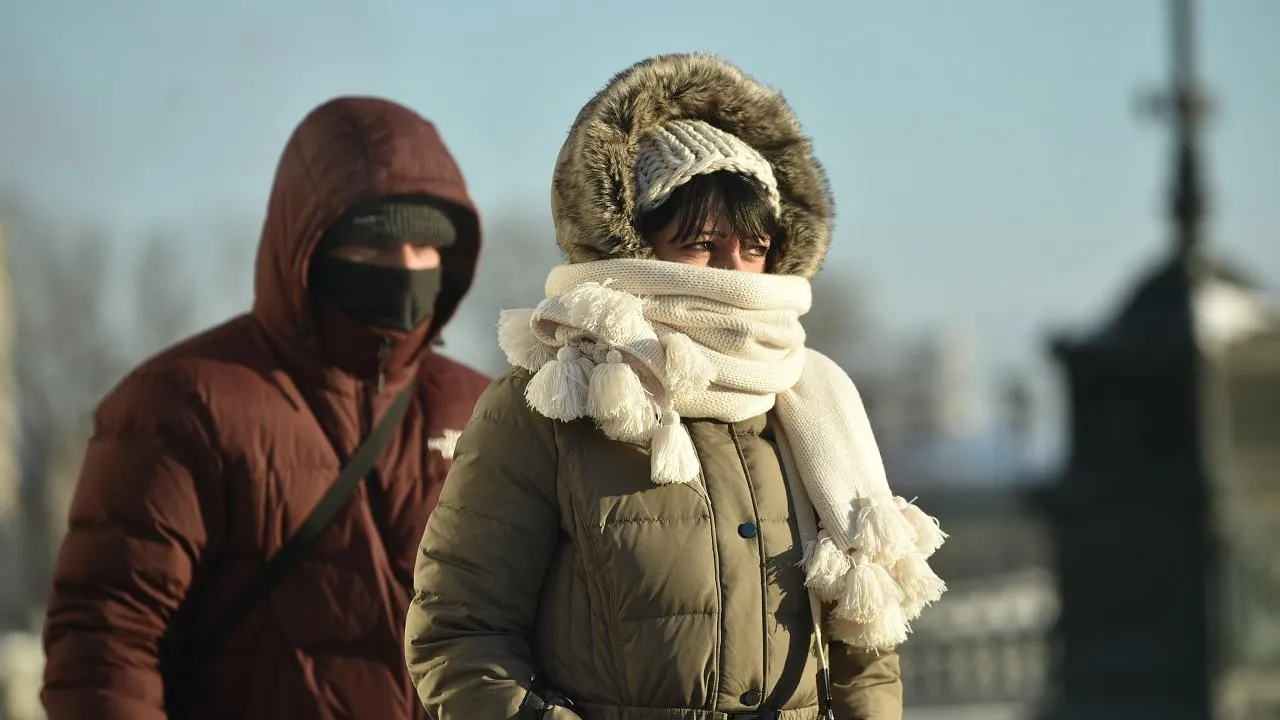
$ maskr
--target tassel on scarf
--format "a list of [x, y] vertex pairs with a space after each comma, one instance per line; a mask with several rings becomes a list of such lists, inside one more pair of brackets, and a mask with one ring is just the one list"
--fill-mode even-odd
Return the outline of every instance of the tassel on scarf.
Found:
[[862, 553], [857, 553], [853, 561], [853, 566], [846, 575], [844, 591], [836, 604], [834, 611], [835, 615], [862, 624], [869, 623], [882, 616], [889, 607], [900, 606], [902, 599], [902, 593], [886, 569], [882, 566], [871, 561]]
[[895, 648], [905, 642], [910, 631], [910, 624], [898, 605], [888, 605], [881, 616], [868, 623], [860, 623], [833, 615], [829, 624], [831, 638], [854, 647], [884, 650]]
[[588, 376], [593, 364], [591, 360], [583, 356], [578, 348], [570, 345], [559, 348], [555, 359], [544, 364], [531, 378], [526, 388], [526, 398], [531, 406], [546, 417], [567, 422], [585, 417], [587, 413]]
[[666, 384], [669, 393], [677, 397], [704, 391], [715, 378], [715, 368], [705, 357], [695, 342], [683, 333], [670, 333], [661, 337], [660, 341], [664, 349]]
[[646, 335], [652, 336], [652, 329], [644, 317], [644, 301], [639, 297], [611, 289], [607, 280], [600, 283], [590, 282], [579, 285], [563, 295], [562, 299], [569, 313], [570, 324], [586, 329], [599, 336], [618, 337], [640, 337]]
[[903, 595], [902, 609], [907, 619], [912, 620], [918, 617], [925, 607], [939, 600], [946, 590], [946, 584], [930, 567], [922, 553], [914, 552], [905, 556], [894, 565], [893, 576]]
[[834, 602], [840, 598], [845, 588], [845, 578], [851, 567], [850, 557], [833, 542], [825, 531], [820, 531], [817, 540], [806, 543], [801, 566], [806, 570], [806, 586], [813, 590], [824, 602]]
[[606, 362], [596, 365], [590, 376], [587, 403], [587, 413], [595, 419], [607, 436], [627, 442], [641, 442], [651, 436], [657, 423], [657, 413], [651, 397], [633, 368], [625, 362], [621, 352], [616, 349], [609, 349], [606, 355]]
[[864, 500], [857, 512], [857, 531], [854, 541], [855, 548], [874, 560], [889, 565], [909, 553], [916, 551], [916, 534], [914, 528], [909, 524], [895, 505], [887, 500]]
[[532, 329], [535, 313], [534, 309], [502, 310], [498, 326], [499, 344], [510, 364], [534, 372], [555, 358], [555, 351], [543, 343], [537, 338]]
[[700, 471], [700, 463], [691, 438], [676, 412], [668, 410], [663, 412], [659, 427], [655, 430], [651, 439], [651, 479], [657, 484], [666, 484], [687, 482], [697, 477]]
[[913, 503], [899, 496], [895, 498], [895, 503], [908, 523], [912, 526], [916, 534], [916, 550], [927, 558], [943, 545], [948, 536], [940, 527], [938, 520], [930, 516]]

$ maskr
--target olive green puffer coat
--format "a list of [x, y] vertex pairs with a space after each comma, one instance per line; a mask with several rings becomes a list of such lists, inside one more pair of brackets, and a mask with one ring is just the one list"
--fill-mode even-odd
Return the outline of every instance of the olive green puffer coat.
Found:
[[[425, 533], [415, 575], [416, 594], [407, 621], [407, 661], [421, 699], [438, 720], [517, 718], [535, 672], [575, 702], [576, 710], [557, 709], [545, 717], [602, 720], [728, 720], [734, 713], [776, 708], [784, 720], [817, 718], [818, 669], [793, 507], [765, 415], [744, 422], [686, 421], [704, 470], [700, 482], [662, 486], [651, 483], [649, 458], [642, 448], [608, 439], [588, 421], [565, 423], [546, 419], [528, 408], [524, 396], [528, 373], [513, 369], [486, 392], [456, 448], [453, 468]], [[902, 716], [897, 654], [860, 654], [836, 642], [830, 649], [835, 715], [842, 720], [896, 720]]]
[[[646, 448], [608, 439], [589, 421], [559, 422], [538, 415], [525, 404], [526, 371], [511, 371], [486, 392], [456, 447], [453, 468], [423, 537], [407, 624], [406, 657], [421, 700], [437, 720], [485, 720], [539, 716], [527, 710], [534, 673], [574, 701], [574, 710], [557, 708], [540, 717], [558, 720], [733, 720], [737, 713], [776, 709], [737, 718], [805, 720], [818, 717], [818, 666], [794, 508], [764, 416], [737, 423], [685, 419], [703, 469], [701, 478], [688, 484], [654, 485]], [[822, 264], [831, 236], [833, 204], [825, 173], [785, 99], [730, 65], [708, 56], [678, 55], [647, 59], [619, 74], [581, 110], [557, 159], [551, 193], [558, 243], [569, 263], [652, 255], [635, 226], [635, 149], [642, 135], [671, 119], [701, 119], [745, 141], [771, 164], [781, 201], [779, 241], [771, 252], [772, 272], [813, 278]], [[897, 654], [869, 655], [835, 643], [830, 649], [835, 715], [840, 720], [899, 720], [903, 711]]]

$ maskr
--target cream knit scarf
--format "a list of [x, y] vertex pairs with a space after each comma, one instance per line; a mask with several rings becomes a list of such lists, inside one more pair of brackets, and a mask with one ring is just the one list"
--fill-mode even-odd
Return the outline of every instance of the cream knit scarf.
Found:
[[811, 305], [810, 283], [801, 277], [727, 271], [653, 260], [622, 259], [567, 265], [553, 269], [546, 282], [546, 298], [534, 309], [504, 311], [499, 326], [500, 344], [511, 363], [534, 372], [525, 394], [530, 406], [544, 416], [563, 421], [591, 418], [608, 438], [649, 445], [653, 483], [695, 482], [700, 474], [699, 458], [680, 416], [739, 422], [774, 409], [790, 449], [789, 466], [795, 467], [819, 519], [819, 533], [802, 538], [807, 585], [822, 600], [832, 604], [831, 637], [857, 647], [888, 649], [906, 640], [910, 621], [946, 590], [925, 561], [946, 539], [935, 520], [891, 491], [859, 392], [846, 374], [831, 360], [804, 347], [805, 333], [798, 319]]

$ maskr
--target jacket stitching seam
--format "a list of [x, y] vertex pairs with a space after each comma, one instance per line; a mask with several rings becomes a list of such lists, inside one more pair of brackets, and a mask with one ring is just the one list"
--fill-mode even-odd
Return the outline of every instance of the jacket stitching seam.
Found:
[[[760, 590], [762, 660], [761, 664], [762, 686], [760, 690], [762, 697], [767, 699], [771, 694], [771, 690], [768, 686], [770, 674], [770, 668], [768, 646], [770, 614], [768, 610], [768, 598], [765, 590], [768, 586], [767, 570], [764, 562], [760, 562]], [[737, 432], [731, 432], [731, 439], [743, 473], [748, 496], [751, 502], [752, 513], [759, 522], [759, 507], [752, 475]], [[758, 533], [755, 539], [758, 559], [764, 560], [763, 536]]]
[[469, 508], [446, 502], [439, 502], [436, 508], [443, 508], [477, 519], [484, 520], [499, 525], [516, 530], [524, 530], [521, 527], [493, 517], [475, 511]]
[[[619, 683], [619, 696], [630, 687], [631, 681], [626, 672], [626, 665], [622, 662], [620, 642], [613, 642], [618, 636], [616, 628], [620, 621], [617, 610], [618, 600], [614, 591], [615, 581], [611, 567], [605, 560], [602, 549], [595, 541], [596, 533], [590, 532], [586, 524], [586, 514], [580, 506], [580, 500], [573, 491], [571, 484], [566, 486], [565, 492], [575, 515], [573, 524], [579, 528], [580, 534], [599, 571], [596, 575], [599, 579], [595, 584], [604, 601], [602, 611], [608, 624], [613, 625], [602, 629], [606, 642], [609, 646], [615, 681]], [[556, 449], [557, 479], [560, 473], [560, 429], [555, 422], [550, 421]]]
[[603, 523], [600, 527], [601, 529], [620, 526], [643, 524], [667, 524], [690, 523], [704, 523], [712, 519], [707, 515], [701, 516], [680, 517], [662, 518], [636, 518], [613, 520]]
[[641, 616], [622, 620], [621, 622], [628, 623], [636, 623], [645, 622], [683, 617], [714, 617], [720, 614], [714, 610], [702, 610], [698, 611], [677, 612], [655, 615]]
[[[698, 493], [706, 504], [710, 522], [709, 532], [713, 561], [717, 608], [717, 615], [722, 615], [724, 607], [724, 591], [719, 543], [716, 536], [715, 519], [715, 511], [708, 491]], [[710, 695], [711, 711], [718, 711], [722, 671], [723, 637], [723, 620], [720, 624], [720, 631], [716, 633], [713, 660], [713, 677]], [[702, 453], [698, 451], [697, 443], [691, 431], [690, 438], [701, 464]], [[706, 483], [705, 475], [701, 470], [696, 482]]]

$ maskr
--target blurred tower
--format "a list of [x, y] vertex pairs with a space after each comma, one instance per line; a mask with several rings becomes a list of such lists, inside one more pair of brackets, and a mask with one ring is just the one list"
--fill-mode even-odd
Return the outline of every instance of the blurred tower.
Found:
[[900, 402], [903, 433], [914, 446], [972, 437], [982, 430], [983, 421], [978, 370], [978, 342], [971, 332], [958, 326], [944, 326], [933, 330], [910, 346], [902, 359], [896, 380]]
[[1058, 338], [1052, 347], [1067, 376], [1071, 414], [1071, 449], [1067, 467], [1050, 500], [1062, 609], [1056, 632], [1060, 647], [1059, 688], [1042, 715], [1055, 720], [1190, 720], [1276, 717], [1280, 706], [1280, 583], [1277, 579], [1280, 526], [1280, 331], [1260, 292], [1239, 272], [1204, 248], [1201, 230], [1205, 207], [1201, 186], [1198, 131], [1206, 106], [1194, 79], [1191, 0], [1172, 0], [1173, 88], [1158, 107], [1175, 127], [1174, 179], [1170, 209], [1174, 242], [1165, 257], [1142, 278], [1117, 317], [1086, 337]]
[[1019, 475], [1028, 469], [1030, 461], [1032, 440], [1035, 429], [1035, 420], [1036, 410], [1034, 394], [1028, 377], [1020, 372], [1013, 372], [1004, 377], [1001, 387], [1001, 402], [1003, 429], [1009, 436], [1016, 458], [1016, 467]]

